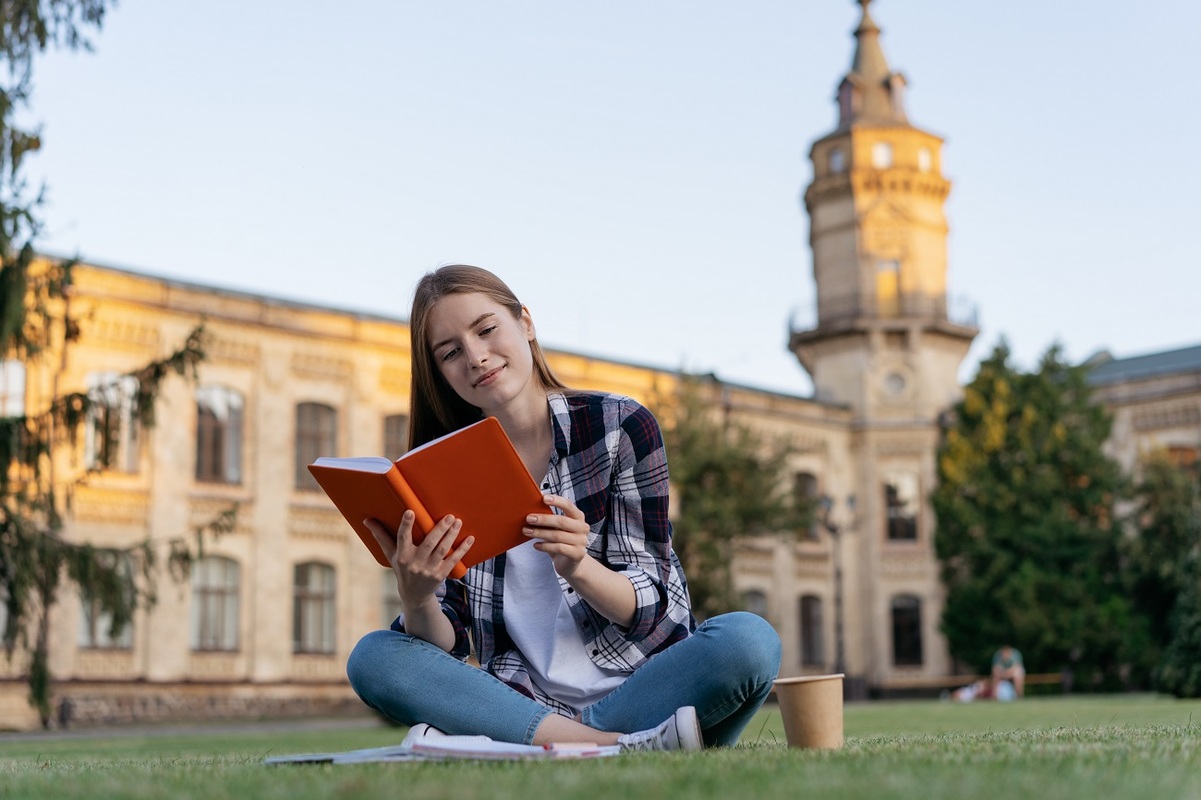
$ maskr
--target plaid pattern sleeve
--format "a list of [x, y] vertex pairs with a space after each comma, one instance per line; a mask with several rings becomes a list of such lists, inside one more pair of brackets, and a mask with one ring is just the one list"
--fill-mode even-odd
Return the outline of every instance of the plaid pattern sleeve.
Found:
[[[442, 583], [436, 591], [443, 613], [449, 619], [455, 634], [455, 643], [450, 653], [461, 660], [466, 660], [470, 654], [470, 645], [469, 630], [471, 623], [471, 617], [468, 605], [466, 587], [461, 581], [447, 580]], [[392, 630], [405, 632], [403, 612], [391, 625]]]
[[577, 393], [551, 396], [551, 407], [557, 433], [564, 436], [557, 443], [550, 490], [571, 498], [584, 513], [591, 529], [588, 548], [591, 555], [609, 568], [627, 576], [635, 590], [636, 612], [629, 629], [612, 623], [589, 607], [574, 592], [566, 591], [567, 602], [585, 632], [586, 646], [593, 661], [604, 668], [632, 671], [654, 653], [688, 636], [695, 627], [683, 571], [671, 544], [671, 527], [668, 518], [668, 475], [666, 454], [659, 425], [649, 410], [629, 398], [609, 394]]

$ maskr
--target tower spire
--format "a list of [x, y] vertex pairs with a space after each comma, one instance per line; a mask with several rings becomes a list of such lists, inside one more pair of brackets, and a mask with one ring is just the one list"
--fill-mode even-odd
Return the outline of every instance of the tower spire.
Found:
[[845, 129], [855, 122], [864, 121], [874, 123], [908, 123], [904, 108], [904, 76], [890, 70], [880, 42], [880, 29], [872, 18], [869, 10], [870, 0], [857, 0], [862, 8], [862, 16], [854, 35], [857, 42], [851, 70], [843, 80], [838, 90], [839, 114], [839, 129]]

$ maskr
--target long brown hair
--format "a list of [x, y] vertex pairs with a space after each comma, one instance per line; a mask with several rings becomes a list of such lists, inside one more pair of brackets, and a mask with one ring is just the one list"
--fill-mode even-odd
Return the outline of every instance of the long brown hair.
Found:
[[[506, 284], [489, 270], [469, 265], [455, 264], [442, 266], [422, 277], [415, 290], [409, 322], [412, 366], [411, 377], [409, 447], [415, 447], [481, 419], [481, 410], [465, 401], [451, 388], [435, 365], [429, 339], [429, 314], [436, 303], [447, 295], [463, 293], [479, 293], [485, 295], [510, 311], [515, 319], [519, 318], [524, 307]], [[567, 388], [552, 372], [535, 337], [529, 343], [533, 359], [534, 373], [544, 389], [563, 389]]]

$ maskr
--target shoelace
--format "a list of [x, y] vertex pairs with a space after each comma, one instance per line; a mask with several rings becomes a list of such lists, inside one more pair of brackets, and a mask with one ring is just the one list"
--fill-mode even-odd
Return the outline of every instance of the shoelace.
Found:
[[630, 734], [621, 741], [623, 749], [630, 751], [650, 751], [667, 750], [666, 741], [668, 736], [667, 725], [635, 734]]

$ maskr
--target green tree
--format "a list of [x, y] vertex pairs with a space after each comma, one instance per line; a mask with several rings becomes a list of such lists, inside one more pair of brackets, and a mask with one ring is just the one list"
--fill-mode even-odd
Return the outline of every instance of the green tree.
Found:
[[676, 396], [657, 404], [656, 412], [663, 426], [674, 499], [673, 543], [685, 567], [693, 609], [701, 619], [742, 607], [733, 590], [731, 569], [738, 538], [763, 534], [795, 535], [807, 529], [813, 510], [799, 506], [792, 493], [787, 466], [792, 449], [788, 441], [768, 439], [744, 423], [734, 420], [721, 403], [722, 387], [714, 378], [685, 377]]
[[1183, 574], [1187, 578], [1173, 607], [1170, 618], [1171, 639], [1154, 673], [1155, 688], [1182, 698], [1201, 698], [1201, 551], [1195, 548], [1185, 557]]
[[1117, 677], [1123, 633], [1132, 614], [1121, 590], [1118, 555], [1119, 527], [1114, 520], [1114, 506], [1123, 486], [1118, 466], [1101, 450], [1111, 428], [1107, 412], [1092, 401], [1085, 370], [1065, 363], [1057, 346], [1048, 350], [1033, 374], [1013, 369], [1004, 341], [979, 368], [945, 428], [937, 455], [938, 484], [931, 497], [937, 520], [935, 543], [948, 596], [941, 626], [954, 658], [977, 669], [987, 669], [991, 652], [1004, 641], [1019, 648], [1033, 671], [1072, 668], [1083, 682]]
[[[79, 441], [78, 430], [90, 416], [101, 432], [97, 468], [105, 468], [114, 449], [116, 428], [107, 403], [93, 393], [60, 391], [54, 376], [48, 401], [40, 408], [23, 408], [19, 415], [0, 418], [0, 601], [4, 608], [3, 643], [10, 659], [19, 645], [29, 654], [30, 699], [46, 725], [50, 720], [51, 692], [48, 659], [51, 611], [65, 583], [73, 583], [83, 597], [111, 620], [114, 635], [128, 624], [136, 607], [153, 602], [156, 545], [167, 547], [171, 564], [184, 569], [195, 554], [193, 538], [185, 535], [162, 543], [145, 542], [130, 548], [101, 548], [66, 537], [67, 497], [83, 474], [63, 474], [59, 453]], [[29, 104], [34, 58], [51, 46], [89, 49], [86, 32], [99, 28], [110, 0], [4, 0], [0, 13], [0, 149], [0, 355], [6, 364], [21, 363], [27, 374], [58, 375], [80, 330], [70, 312], [70, 264], [37, 260], [34, 242], [39, 230], [38, 210], [43, 193], [31, 190], [23, 175], [24, 160], [42, 146], [39, 131], [19, 128], [16, 115]], [[202, 331], [198, 328], [176, 351], [131, 373], [122, 385], [137, 387], [132, 402], [142, 426], [153, 423], [154, 401], [162, 381], [172, 374], [193, 374], [202, 356]], [[225, 529], [233, 523], [233, 508], [196, 532]]]
[[1137, 616], [1128, 631], [1127, 656], [1135, 680], [1141, 685], [1147, 684], [1176, 635], [1178, 602], [1196, 580], [1195, 555], [1201, 547], [1201, 486], [1197, 469], [1174, 464], [1164, 452], [1155, 452], [1145, 459], [1136, 491], [1136, 506], [1129, 526], [1132, 535], [1123, 542], [1123, 565], [1128, 593]]

